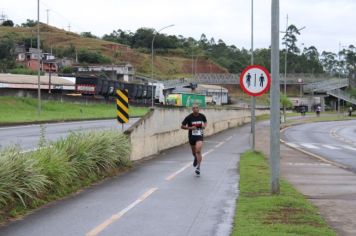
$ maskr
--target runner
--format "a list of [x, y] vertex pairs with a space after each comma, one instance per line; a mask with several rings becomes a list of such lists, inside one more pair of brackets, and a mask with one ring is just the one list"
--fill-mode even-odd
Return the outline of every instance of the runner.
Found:
[[193, 104], [192, 108], [193, 112], [186, 117], [185, 118], [182, 123], [181, 128], [184, 129], [189, 130], [188, 136], [194, 158], [193, 166], [196, 167], [195, 173], [199, 176], [200, 174], [200, 166], [202, 159], [202, 153], [201, 153], [203, 142], [203, 130], [207, 125], [207, 121], [205, 115], [199, 113], [199, 108], [197, 104]]

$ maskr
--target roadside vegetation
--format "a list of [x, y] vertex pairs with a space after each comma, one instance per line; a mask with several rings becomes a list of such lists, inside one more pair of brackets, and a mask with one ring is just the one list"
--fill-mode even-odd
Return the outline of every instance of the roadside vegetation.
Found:
[[[116, 105], [114, 101], [109, 104], [91, 104], [55, 101], [50, 101], [42, 100], [42, 109], [41, 114], [39, 117], [37, 111], [38, 108], [37, 99], [20, 97], [0, 97], [0, 124], [12, 124], [28, 122], [57, 121], [76, 120], [97, 119], [116, 118]], [[129, 109], [129, 113], [130, 117], [137, 117], [142, 116], [148, 112], [149, 108], [130, 106]]]
[[249, 151], [242, 155], [240, 161], [240, 195], [237, 202], [236, 212], [233, 231], [231, 235], [245, 235], [243, 236], [253, 235], [313, 235], [317, 236], [322, 235], [337, 235], [326, 223], [319, 214], [317, 209], [299, 193], [288, 183], [282, 179], [280, 182], [280, 195], [271, 195], [269, 189], [269, 170], [266, 159], [262, 154]]
[[45, 139], [45, 130], [42, 130], [42, 134], [38, 150], [31, 152], [24, 152], [13, 146], [0, 150], [0, 223], [8, 220], [13, 217], [17, 217], [26, 213], [31, 210], [39, 207], [51, 201], [62, 198], [106, 177], [115, 175], [125, 170], [131, 166], [129, 158], [131, 147], [127, 136], [116, 131], [97, 131], [72, 133], [67, 137], [52, 143], [47, 143]]

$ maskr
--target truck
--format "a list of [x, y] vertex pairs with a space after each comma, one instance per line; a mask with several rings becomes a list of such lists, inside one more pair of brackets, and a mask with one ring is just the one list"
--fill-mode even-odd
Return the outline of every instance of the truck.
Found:
[[198, 107], [205, 108], [206, 106], [206, 99], [205, 95], [197, 94], [185, 93], [181, 93], [183, 94], [169, 94], [166, 99], [166, 105], [178, 106], [185, 107], [190, 107], [194, 104], [198, 104], [200, 106]]

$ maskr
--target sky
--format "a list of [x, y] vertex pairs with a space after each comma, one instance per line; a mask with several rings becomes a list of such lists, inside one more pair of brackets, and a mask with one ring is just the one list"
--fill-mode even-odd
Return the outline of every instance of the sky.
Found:
[[[100, 1], [84, 0], [40, 0], [40, 21], [47, 24], [47, 15], [49, 24], [56, 27], [78, 33], [83, 32], [89, 32], [100, 37], [119, 29], [134, 32], [139, 28], [145, 27], [158, 30], [172, 24], [175, 25], [160, 32], [169, 35], [181, 35], [185, 37], [192, 37], [198, 40], [203, 32], [209, 40], [213, 37], [216, 43], [220, 38], [228, 45], [234, 45], [238, 48], [251, 49], [251, 0], [104, 0]], [[288, 16], [288, 25], [293, 24], [298, 28], [305, 27], [298, 37], [297, 46], [301, 48], [315, 46], [319, 52], [326, 51], [337, 52], [351, 44], [356, 46], [356, 0], [280, 0], [280, 31], [285, 31]], [[271, 44], [271, 0], [253, 0], [254, 6], [254, 48], [268, 48]], [[28, 19], [37, 20], [37, 0], [0, 0], [0, 12], [15, 23], [20, 25]], [[280, 38], [284, 37], [282, 32]]]

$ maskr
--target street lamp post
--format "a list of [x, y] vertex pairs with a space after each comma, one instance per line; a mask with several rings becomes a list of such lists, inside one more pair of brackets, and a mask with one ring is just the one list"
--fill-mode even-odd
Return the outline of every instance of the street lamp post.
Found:
[[38, 115], [42, 114], [41, 113], [41, 96], [40, 79], [41, 61], [40, 43], [40, 23], [39, 19], [40, 13], [39, 14], [40, 9], [39, 0], [37, 2], [37, 44], [38, 62], [38, 98]]
[[[252, 142], [252, 150], [255, 151], [255, 113], [256, 101], [256, 97], [254, 96], [252, 96], [251, 101], [251, 124]], [[251, 0], [251, 65], [255, 64], [254, 63], [254, 44], [253, 46], [254, 38], [254, 30], [253, 25], [254, 27], [254, 20], [253, 22], [254, 17], [253, 12], [254, 7], [253, 0]]]
[[154, 107], [154, 91], [153, 80], [154, 80], [153, 76], [154, 64], [153, 66], [154, 52], [154, 41], [157, 34], [161, 31], [167, 28], [174, 26], [174, 24], [173, 24], [166, 26], [157, 31], [156, 32], [153, 37], [151, 47], [151, 72], [152, 88], [152, 103], [151, 107]]

